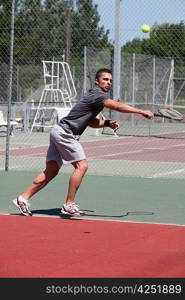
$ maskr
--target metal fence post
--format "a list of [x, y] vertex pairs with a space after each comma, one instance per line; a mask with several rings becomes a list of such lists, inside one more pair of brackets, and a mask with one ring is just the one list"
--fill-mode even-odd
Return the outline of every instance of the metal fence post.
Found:
[[6, 145], [5, 164], [5, 171], [8, 171], [9, 167], [9, 157], [10, 139], [10, 123], [11, 113], [12, 87], [13, 66], [13, 57], [14, 39], [14, 27], [15, 9], [15, 0], [13, 0], [12, 3], [11, 23], [11, 27], [10, 44], [10, 55], [9, 76], [8, 95], [8, 103], [7, 122], [7, 128], [6, 141]]
[[[120, 32], [120, 20], [121, 4], [122, 0], [116, 0], [115, 17], [115, 32], [114, 51], [114, 65], [113, 76], [114, 74], [113, 81], [113, 99], [118, 100], [120, 99], [120, 82], [121, 78], [120, 73], [121, 68], [120, 63], [121, 65], [121, 51]], [[119, 112], [113, 112], [113, 115], [115, 120], [119, 120]]]

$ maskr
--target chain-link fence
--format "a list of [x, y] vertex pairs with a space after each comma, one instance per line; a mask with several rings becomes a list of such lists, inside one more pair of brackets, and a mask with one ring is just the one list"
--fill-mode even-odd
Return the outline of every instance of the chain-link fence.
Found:
[[[84, 92], [93, 86], [95, 72], [102, 67], [107, 67], [115, 71], [115, 63], [119, 61], [115, 59], [116, 45], [120, 46], [120, 75], [120, 94], [119, 101], [124, 101], [130, 104], [153, 109], [155, 105], [165, 105], [177, 107], [182, 111], [185, 99], [185, 24], [174, 8], [174, 1], [168, 1], [168, 7], [164, 8], [164, 1], [159, 1], [155, 4], [156, 20], [151, 26], [150, 32], [144, 35], [136, 25], [128, 30], [133, 32], [133, 38], [127, 37], [128, 29], [121, 28], [120, 41], [115, 41], [116, 33], [112, 36], [108, 29], [111, 22], [113, 33], [118, 22], [130, 18], [135, 23], [133, 11], [139, 3], [127, 0], [101, 0], [97, 1], [89, 0], [15, 0], [13, 1], [0, 1], [0, 110], [4, 119], [0, 120], [0, 169], [4, 169], [8, 159], [9, 169], [39, 169], [44, 166], [45, 160], [44, 156], [40, 158], [38, 164], [38, 157], [34, 157], [34, 147], [47, 147], [50, 128], [78, 101]], [[152, 128], [172, 136], [171, 131], [185, 132], [185, 126], [182, 122], [177, 130], [177, 124], [156, 120], [149, 122], [128, 114], [119, 116], [120, 123], [127, 121], [122, 127], [126, 135], [151, 135]], [[119, 162], [117, 169], [110, 167], [114, 174], [142, 176], [141, 167], [145, 168], [145, 162], [128, 163], [121, 171]], [[151, 10], [146, 16], [146, 7], [153, 6], [153, 1], [141, 0], [139, 4], [143, 7], [137, 13], [137, 17], [142, 20], [141, 24], [150, 19]], [[88, 129], [84, 139], [100, 139], [96, 136], [97, 130], [91, 131], [88, 137]], [[108, 169], [107, 164], [112, 165], [110, 161], [100, 161], [99, 169]], [[121, 13], [121, 20], [116, 17], [116, 5], [120, 5]], [[177, 2], [182, 12], [185, 8], [185, 4], [182, 0]], [[166, 18], [164, 23], [159, 18], [161, 9]], [[173, 170], [174, 164], [169, 162], [168, 167], [169, 173]], [[112, 112], [104, 111], [104, 115], [110, 117]], [[158, 174], [163, 165], [157, 163]], [[7, 129], [7, 124], [12, 128], [11, 135]], [[174, 21], [170, 22], [172, 10]], [[16, 122], [15, 125], [10, 126], [12, 121]], [[18, 149], [25, 149], [21, 153]], [[181, 170], [185, 163], [181, 163]], [[134, 174], [133, 167], [137, 170]], [[114, 91], [110, 91], [113, 97]], [[179, 176], [177, 171], [175, 177]], [[97, 169], [93, 172], [98, 173]]]

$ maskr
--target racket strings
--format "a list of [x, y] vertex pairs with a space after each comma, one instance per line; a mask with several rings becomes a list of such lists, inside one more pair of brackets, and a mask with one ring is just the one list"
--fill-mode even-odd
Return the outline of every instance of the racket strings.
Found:
[[165, 108], [160, 109], [158, 110], [158, 114], [164, 117], [177, 120], [181, 120], [183, 119], [183, 115], [179, 112], [173, 109]]

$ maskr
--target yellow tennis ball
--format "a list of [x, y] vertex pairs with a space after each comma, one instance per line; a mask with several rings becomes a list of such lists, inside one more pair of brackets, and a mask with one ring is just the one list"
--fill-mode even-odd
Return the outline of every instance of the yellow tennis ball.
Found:
[[150, 31], [150, 26], [146, 24], [142, 25], [141, 28], [142, 32], [147, 33]]

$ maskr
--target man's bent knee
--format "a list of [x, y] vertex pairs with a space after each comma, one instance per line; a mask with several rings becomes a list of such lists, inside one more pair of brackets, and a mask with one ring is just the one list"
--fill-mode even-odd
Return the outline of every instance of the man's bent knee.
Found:
[[34, 179], [33, 183], [37, 185], [41, 185], [46, 184], [55, 177], [58, 173], [60, 168], [57, 163], [56, 161], [51, 161], [47, 162], [45, 171], [42, 171], [44, 172], [40, 174]]
[[72, 163], [75, 168], [76, 169], [81, 170], [84, 174], [88, 169], [88, 165], [87, 160], [83, 160], [76, 162]]
[[57, 162], [53, 160], [49, 161], [46, 163], [46, 168], [44, 172], [46, 174], [50, 174], [54, 176], [56, 176], [58, 173], [60, 169], [60, 168]]

